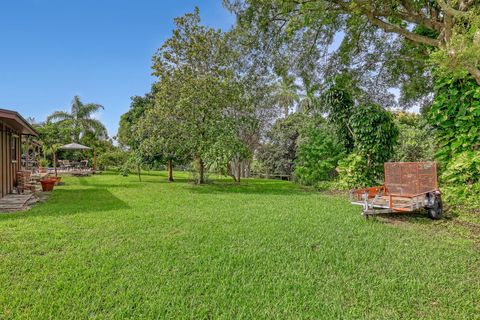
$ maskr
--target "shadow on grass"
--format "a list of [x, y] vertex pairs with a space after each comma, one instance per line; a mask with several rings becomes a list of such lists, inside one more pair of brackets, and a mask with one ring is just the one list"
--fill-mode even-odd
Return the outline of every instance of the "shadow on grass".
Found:
[[254, 180], [248, 180], [240, 183], [230, 182], [215, 182], [203, 185], [195, 185], [191, 184], [188, 191], [201, 194], [219, 194], [226, 193], [249, 194], [281, 195], [308, 195], [312, 193], [300, 188], [292, 183], [279, 181], [266, 180], [262, 181]]
[[0, 214], [0, 221], [12, 219], [25, 218], [36, 216], [59, 216], [80, 213], [92, 213], [124, 209], [129, 208], [128, 204], [118, 198], [106, 189], [99, 188], [91, 189], [75, 189], [67, 190], [57, 189], [50, 195], [46, 201], [35, 204], [32, 210], [23, 212], [11, 213], [4, 213]]

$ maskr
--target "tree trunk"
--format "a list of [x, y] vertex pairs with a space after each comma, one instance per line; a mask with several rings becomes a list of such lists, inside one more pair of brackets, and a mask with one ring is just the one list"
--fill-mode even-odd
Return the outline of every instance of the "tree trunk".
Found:
[[57, 152], [53, 151], [53, 164], [55, 173], [55, 177], [59, 176], [57, 174], [57, 166], [56, 153]]
[[245, 167], [245, 172], [244, 177], [246, 178], [250, 178], [251, 176], [251, 162], [249, 159], [247, 162], [246, 160]]
[[200, 157], [198, 160], [198, 167], [199, 173], [198, 184], [203, 184], [205, 182], [204, 173], [204, 163], [202, 159]]
[[174, 181], [173, 176], [172, 160], [170, 158], [168, 161], [168, 180], [169, 182], [173, 182]]
[[137, 172], [139, 180], [139, 182], [143, 181], [141, 179], [141, 167], [139, 164], [137, 167]]
[[238, 161], [237, 169], [237, 173], [236, 173], [237, 175], [236, 182], [240, 183], [241, 182], [242, 170], [242, 161]]

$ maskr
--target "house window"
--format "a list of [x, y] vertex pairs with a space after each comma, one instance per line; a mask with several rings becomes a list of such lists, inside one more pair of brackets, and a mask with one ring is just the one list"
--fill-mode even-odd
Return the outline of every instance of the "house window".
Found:
[[16, 163], [18, 161], [17, 157], [18, 149], [17, 147], [18, 143], [18, 136], [16, 135], [12, 135], [11, 140], [11, 158], [12, 162]]

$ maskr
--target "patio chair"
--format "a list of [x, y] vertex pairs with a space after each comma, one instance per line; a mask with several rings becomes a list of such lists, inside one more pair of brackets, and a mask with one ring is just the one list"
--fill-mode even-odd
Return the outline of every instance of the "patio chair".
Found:
[[72, 167], [72, 165], [69, 160], [63, 160], [63, 164], [66, 171], [69, 171]]
[[80, 163], [80, 169], [83, 170], [88, 170], [88, 160], [82, 160]]

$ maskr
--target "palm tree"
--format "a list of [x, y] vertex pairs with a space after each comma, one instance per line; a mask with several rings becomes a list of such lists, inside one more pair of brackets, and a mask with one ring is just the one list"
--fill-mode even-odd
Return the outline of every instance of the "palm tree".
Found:
[[310, 113], [314, 113], [319, 111], [318, 108], [319, 99], [318, 98], [315, 94], [319, 89], [319, 85], [317, 84], [312, 83], [312, 82], [309, 78], [304, 78], [303, 81], [304, 92], [300, 104], [300, 111], [306, 114]]
[[289, 109], [294, 105], [294, 103], [298, 101], [298, 96], [297, 91], [299, 88], [295, 81], [294, 77], [286, 75], [283, 75], [281, 79], [277, 84], [275, 91], [275, 97], [278, 105], [284, 109], [285, 117], [287, 117], [289, 113]]
[[71, 138], [73, 142], [79, 142], [81, 137], [88, 133], [92, 133], [101, 140], [107, 138], [107, 131], [104, 125], [99, 120], [91, 118], [93, 114], [104, 108], [102, 105], [94, 103], [83, 104], [78, 96], [75, 96], [72, 102], [70, 113], [63, 111], [57, 111], [55, 112], [47, 118], [47, 122], [63, 123], [70, 127], [72, 134]]

